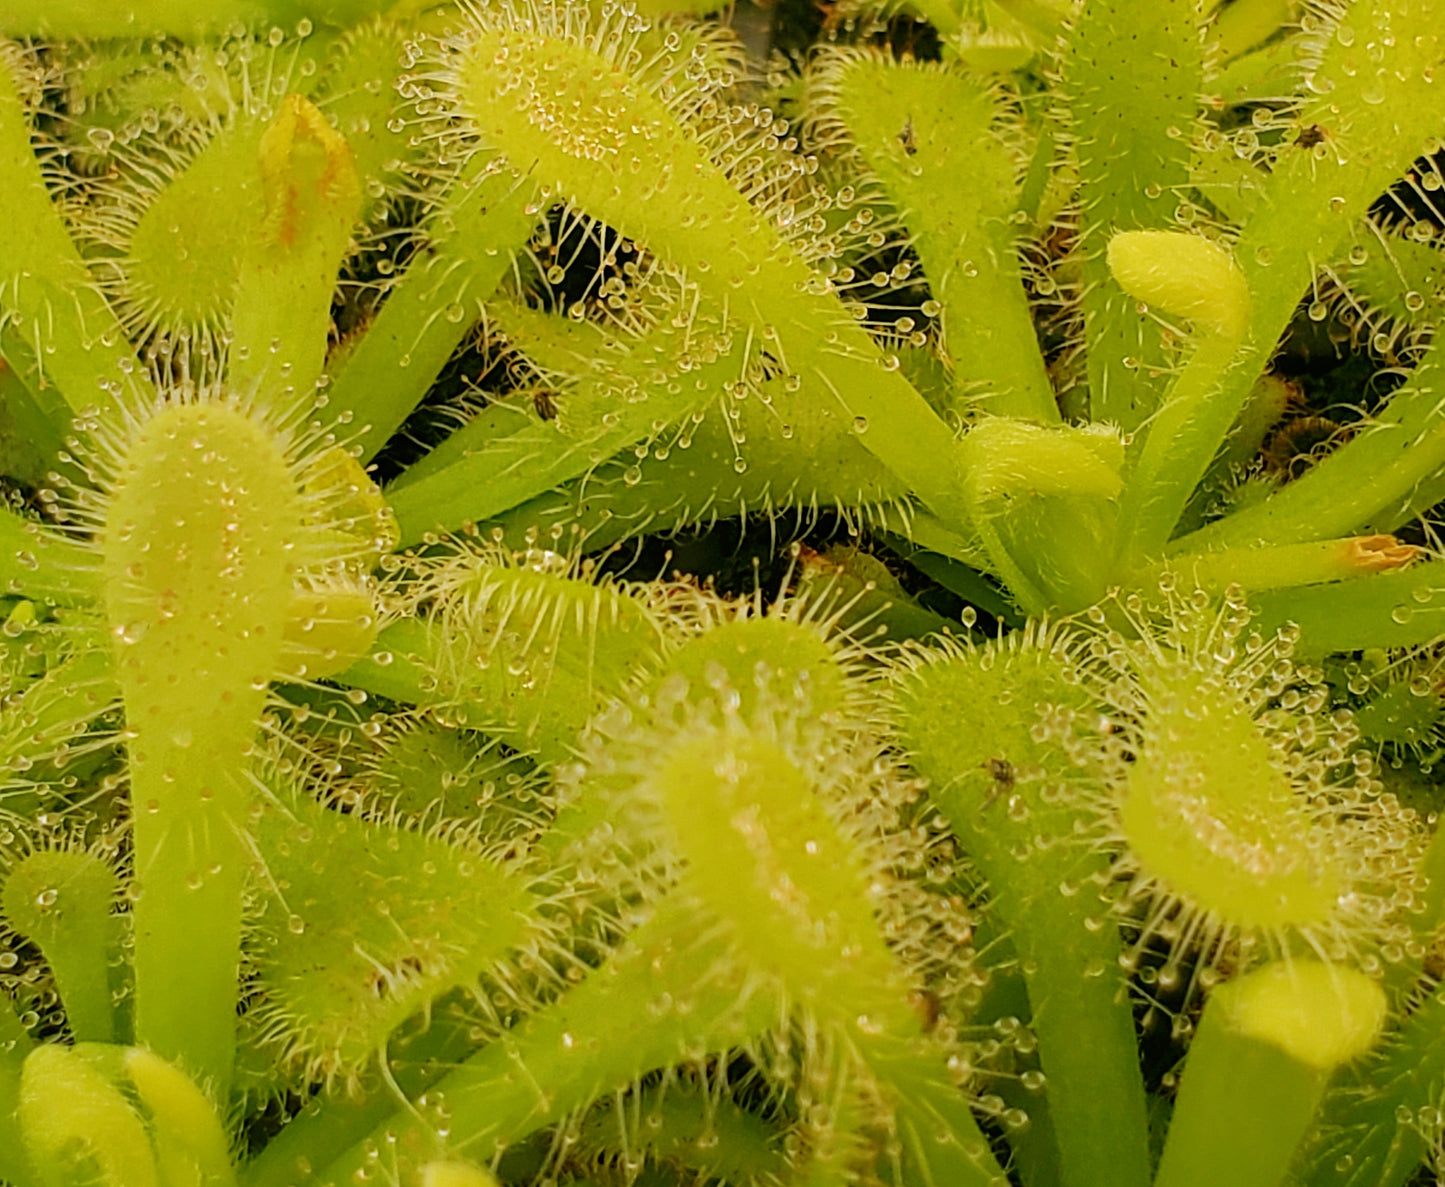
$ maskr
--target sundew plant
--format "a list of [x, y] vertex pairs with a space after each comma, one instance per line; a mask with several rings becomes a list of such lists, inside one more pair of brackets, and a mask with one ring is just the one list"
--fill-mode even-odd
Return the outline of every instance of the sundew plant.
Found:
[[1436, 327], [1445, 311], [1445, 3], [1429, 0], [833, 0], [714, 11], [705, 0], [396, 0], [0, 0], [0, 1180], [12, 1187], [681, 1187], [1394, 1187], [1435, 1182], [1445, 1161], [1445, 841], [1435, 842], [1445, 727], [1445, 413]]

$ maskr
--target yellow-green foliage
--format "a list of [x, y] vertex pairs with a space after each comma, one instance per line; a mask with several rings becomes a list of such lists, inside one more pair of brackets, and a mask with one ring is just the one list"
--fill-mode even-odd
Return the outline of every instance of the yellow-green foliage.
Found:
[[[1445, 913], [1445, 841], [1437, 841], [1443, 568], [1430, 509], [1445, 497], [1445, 417], [1437, 342], [1445, 67], [1443, 0], [996, 0], [824, 6], [740, 7], [719, 19], [601, 0], [406, 2], [0, 0], [0, 155], [0, 1176], [14, 1187], [96, 1182], [123, 1187], [504, 1187], [709, 1181], [789, 1187], [1405, 1186], [1437, 1144], [1445, 1074], [1434, 936]], [[1266, 464], [1307, 431], [1329, 442], [1294, 465]]]

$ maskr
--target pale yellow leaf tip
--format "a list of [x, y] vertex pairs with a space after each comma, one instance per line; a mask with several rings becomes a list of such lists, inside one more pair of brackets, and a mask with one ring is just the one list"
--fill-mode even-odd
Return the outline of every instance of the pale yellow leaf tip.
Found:
[[1169, 315], [1188, 318], [1201, 327], [1235, 339], [1243, 336], [1250, 317], [1250, 296], [1246, 279], [1227, 249], [1199, 235], [1176, 231], [1142, 230], [1116, 233], [1108, 243], [1107, 261], [1114, 278], [1127, 293]]
[[1294, 961], [1275, 964], [1245, 976], [1215, 992], [1223, 996], [1229, 1027], [1237, 1032], [1276, 1046], [1304, 1065], [1327, 1071], [1362, 1056], [1374, 1045], [1383, 1027], [1388, 1009], [1384, 992], [1376, 982], [1358, 970], [1311, 961]]
[[459, 1161], [437, 1161], [426, 1164], [421, 1170], [421, 1187], [498, 1187], [498, 1181], [489, 1171], [470, 1163]]
[[324, 115], [305, 97], [291, 93], [282, 102], [280, 112], [261, 136], [259, 158], [266, 202], [265, 233], [270, 241], [290, 250], [312, 233], [318, 218], [325, 218], [345, 232], [360, 212], [361, 190], [352, 152], [345, 138], [329, 125]]

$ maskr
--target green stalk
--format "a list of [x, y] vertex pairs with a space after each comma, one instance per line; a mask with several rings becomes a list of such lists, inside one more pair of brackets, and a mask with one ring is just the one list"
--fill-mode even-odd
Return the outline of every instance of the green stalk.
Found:
[[1300, 634], [1299, 651], [1312, 656], [1357, 649], [1414, 647], [1437, 641], [1445, 631], [1445, 562], [1437, 561], [1327, 584], [1266, 592], [1252, 600], [1257, 612], [1256, 627], [1265, 637], [1287, 622], [1297, 624]]
[[1181, 574], [1194, 586], [1220, 593], [1235, 583], [1247, 592], [1256, 593], [1335, 582], [1403, 567], [1417, 556], [1417, 548], [1399, 543], [1393, 536], [1375, 535], [1250, 547], [1233, 547], [1217, 551], [1183, 554], [1145, 568], [1131, 578], [1130, 584], [1139, 590], [1158, 589], [1158, 577], [1166, 571]]
[[[1128, 569], [1161, 552], [1189, 497], [1234, 423], [1263, 354], [1253, 339], [1242, 344], [1228, 335], [1202, 333], [1180, 375], [1170, 387], [1164, 403], [1148, 427], [1145, 445], [1136, 455], [1127, 477], [1119, 518], [1120, 565]], [[1197, 460], [1204, 459], [1195, 474], [1190, 468]]]
[[234, 1057], [242, 903], [253, 853], [245, 833], [252, 792], [245, 772], [270, 677], [279, 660], [292, 585], [292, 553], [302, 529], [296, 486], [273, 435], [226, 404], [171, 405], [137, 431], [106, 512], [102, 546], [104, 596], [127, 718], [136, 895], [133, 911], [137, 1041], [185, 1068], [221, 1102], [226, 1099]]
[[[522, 309], [495, 310], [510, 343], [547, 371], [579, 376], [561, 397], [562, 406], [555, 421], [543, 421], [514, 404], [494, 403], [451, 436], [387, 490], [389, 502], [401, 526], [403, 540], [413, 542], [436, 525], [488, 520], [594, 470], [600, 461], [657, 436], [661, 425], [684, 431], [689, 417], [717, 400], [717, 393], [738, 377], [742, 361], [741, 342], [715, 359], [697, 363], [686, 375], [671, 368], [670, 361], [687, 353], [691, 338], [663, 322], [641, 341], [629, 344], [586, 325]], [[706, 476], [721, 484], [739, 481], [730, 460]]]
[[1145, 1103], [1132, 1017], [1117, 975], [1123, 947], [1116, 925], [1089, 925], [1104, 909], [1089, 892], [1104, 860], [1071, 847], [1076, 811], [1043, 802], [1041, 778], [1015, 778], [1038, 764], [1055, 771], [1067, 760], [1032, 739], [1038, 705], [1080, 700], [1076, 686], [1061, 680], [1062, 661], [1046, 650], [997, 648], [987, 663], [971, 651], [921, 664], [900, 690], [900, 731], [917, 769], [933, 784], [933, 798], [990, 887], [990, 910], [1011, 936], [1027, 986], [1057, 1144], [1060, 1181], [1070, 1187], [1109, 1183], [1118, 1187], [1144, 1187], [1149, 1181]]
[[[1291, 385], [1277, 375], [1265, 373], [1255, 385], [1231, 431], [1192, 495], [1179, 524], [1182, 542], [1197, 530], [1227, 491], [1257, 458], [1269, 432], [1285, 415], [1292, 392]], [[1191, 547], [1180, 543], [1174, 547]]]
[[835, 81], [837, 110], [867, 168], [876, 175], [906, 220], [932, 294], [941, 303], [946, 353], [956, 369], [952, 409], [961, 416], [979, 407], [991, 413], [1057, 424], [1060, 418], [1039, 346], [1021, 276], [1018, 229], [1011, 220], [1020, 200], [1016, 165], [995, 126], [1001, 115], [998, 96], [975, 79], [914, 63], [853, 56], [842, 58]]
[[149, 404], [155, 396], [117, 319], [94, 282], [51, 200], [31, 143], [31, 130], [15, 77], [18, 50], [9, 49], [0, 62], [0, 173], [6, 180], [0, 194], [0, 301], [9, 322], [5, 338], [6, 361], [21, 374], [27, 387], [36, 392], [54, 384], [72, 413], [94, 407], [108, 407], [119, 401], [132, 408]]
[[[754, 432], [746, 411], [747, 444], [736, 446], [721, 415], [711, 410], [700, 423], [683, 423], [663, 456], [659, 447], [644, 461], [629, 461], [627, 449], [560, 489], [541, 494], [488, 519], [476, 520], [473, 510], [503, 501], [551, 471], [551, 463], [527, 452], [536, 439], [530, 427], [490, 455], [479, 452], [424, 480], [434, 496], [447, 495], [439, 510], [428, 506], [412, 486], [402, 486], [393, 498], [404, 540], [423, 540], [427, 532], [472, 522], [501, 529], [512, 547], [547, 539], [584, 543], [594, 553], [622, 538], [761, 513], [776, 521], [792, 514], [806, 523], [825, 507], [837, 507], [872, 519], [907, 497], [905, 485], [863, 448], [853, 431], [841, 428], [827, 392], [815, 393], [805, 384], [789, 399], [801, 415], [793, 440], [773, 429]], [[507, 467], [493, 485], [504, 497], [494, 501], [494, 487], [465, 480], [468, 474], [493, 475], [501, 464]], [[770, 409], [757, 414], [760, 420], [779, 409], [783, 399], [775, 394]], [[558, 466], [577, 467], [584, 459], [574, 456]]]
[[916, 550], [911, 555], [902, 548], [909, 541], [899, 537], [897, 549], [906, 555], [918, 570], [964, 601], [964, 626], [971, 627], [980, 611], [990, 615], [1009, 628], [1022, 627], [1026, 620], [1016, 605], [979, 571], [950, 557]]
[[1283, 1181], [1292, 1156], [1311, 1123], [1331, 1075], [1341, 1065], [1365, 1053], [1377, 1038], [1387, 1010], [1384, 995], [1376, 984], [1355, 970], [1302, 961], [1256, 971], [1214, 990], [1192, 1044], [1154, 1187], [1275, 1187]]
[[87, 853], [63, 850], [38, 850], [17, 863], [5, 879], [0, 905], [13, 928], [39, 946], [54, 976], [72, 1033], [77, 1041], [112, 1042], [119, 1036], [110, 980], [110, 967], [121, 959], [121, 930], [111, 911], [117, 888], [115, 873], [99, 859]]
[[330, 414], [354, 425], [364, 461], [374, 456], [419, 403], [473, 325], [477, 303], [489, 297], [511, 267], [515, 254], [524, 248], [540, 216], [531, 182], [497, 174], [492, 158], [478, 152], [442, 195], [438, 208], [425, 225], [431, 246], [418, 251], [409, 268], [391, 291], [376, 318], [336, 372], [327, 403]]
[[1445, 408], [1439, 400], [1438, 386], [1444, 372], [1438, 340], [1412, 371], [1409, 382], [1393, 394], [1386, 406], [1351, 438], [1314, 467], [1263, 502], [1229, 516], [1173, 543], [1171, 550], [1202, 552], [1245, 545], [1287, 545], [1310, 540], [1322, 540], [1372, 528], [1390, 530], [1432, 504], [1419, 496], [1420, 488], [1445, 467]]

